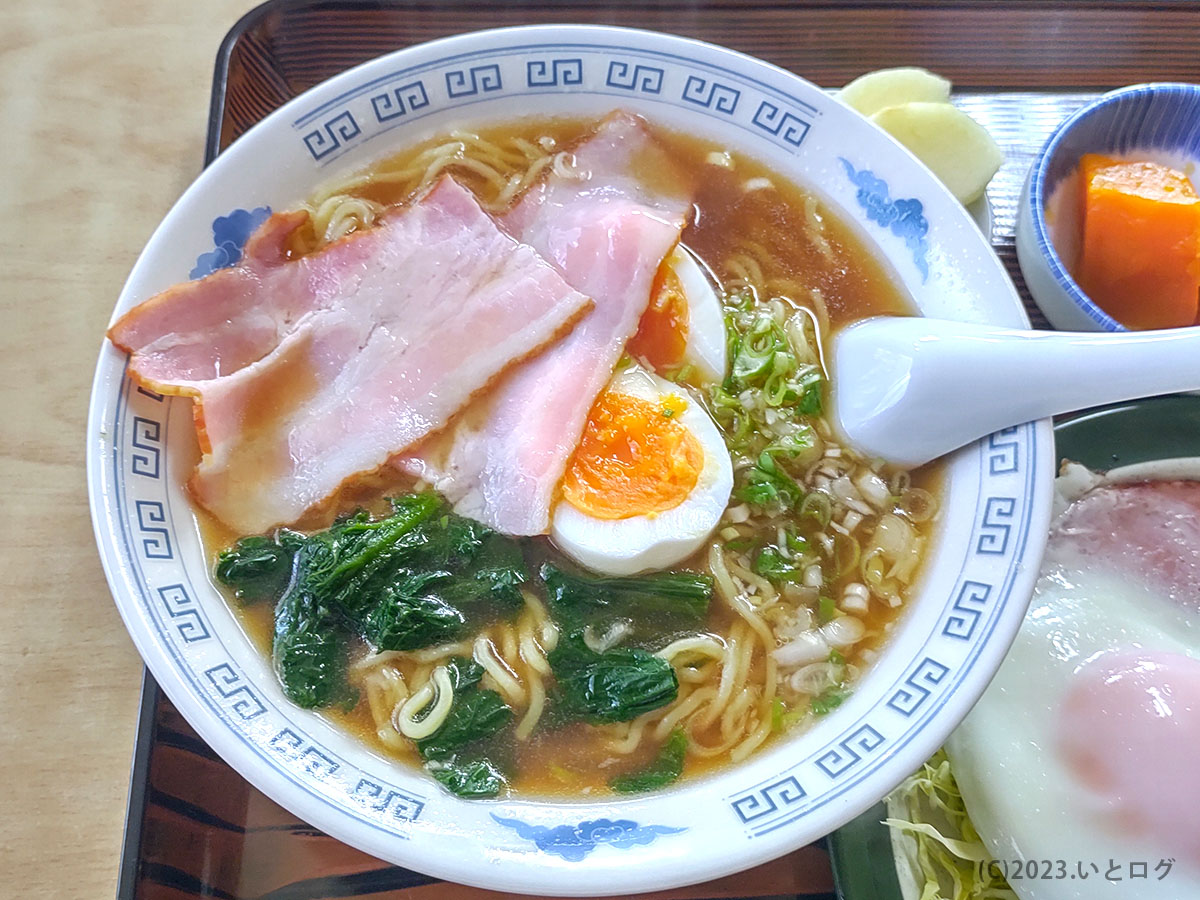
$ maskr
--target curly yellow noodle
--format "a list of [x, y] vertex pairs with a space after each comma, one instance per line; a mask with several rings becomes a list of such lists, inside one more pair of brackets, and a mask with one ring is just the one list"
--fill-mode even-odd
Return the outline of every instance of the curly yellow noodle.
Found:
[[607, 745], [615, 754], [628, 755], [635, 751], [640, 744], [645, 730], [654, 713], [646, 713], [626, 724], [625, 729], [616, 729], [621, 736], [609, 740]]
[[515, 706], [524, 707], [527, 701], [526, 693], [515, 674], [503, 660], [498, 657], [495, 646], [485, 633], [475, 640], [473, 650], [473, 658], [481, 666], [496, 688], [506, 701]]
[[454, 691], [449, 673], [445, 666], [438, 666], [433, 672], [428, 681], [397, 708], [394, 715], [394, 723], [397, 730], [411, 740], [420, 740], [430, 736], [444, 724], [453, 703]]
[[515, 730], [515, 735], [518, 740], [524, 741], [530, 737], [544, 710], [546, 695], [543, 683], [540, 678], [531, 680], [529, 687], [529, 703], [524, 715]]

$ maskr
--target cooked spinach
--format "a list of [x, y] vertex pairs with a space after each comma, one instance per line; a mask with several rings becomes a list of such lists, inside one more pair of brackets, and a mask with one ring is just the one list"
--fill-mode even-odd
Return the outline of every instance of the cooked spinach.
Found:
[[528, 578], [520, 545], [483, 525], [449, 512], [440, 498], [429, 492], [396, 497], [391, 514], [374, 520], [364, 510], [339, 519], [328, 529], [306, 536], [285, 530], [272, 537], [244, 537], [219, 557], [215, 574], [245, 602], [277, 599], [273, 654], [276, 670], [287, 696], [304, 707], [325, 706], [348, 697], [344, 672], [347, 641], [356, 633], [378, 650], [413, 650], [456, 639], [474, 625], [516, 613], [524, 606], [519, 586]]
[[393, 500], [393, 514], [373, 521], [365, 510], [339, 520], [331, 528], [310, 536], [305, 549], [311, 550], [296, 578], [303, 579], [311, 591], [350, 615], [361, 614], [392, 589], [395, 578], [417, 559], [418, 553], [430, 541], [426, 530], [418, 527], [441, 511], [442, 501], [431, 493], [409, 494]]
[[427, 593], [422, 589], [431, 581], [445, 577], [443, 573], [423, 573], [419, 575], [401, 575], [394, 586], [380, 592], [378, 599], [356, 620], [360, 634], [378, 650], [414, 650], [451, 640], [461, 632], [466, 621], [464, 614], [434, 593]]
[[463, 692], [457, 692], [449, 713], [443, 725], [429, 737], [416, 742], [418, 750], [425, 759], [446, 758], [467, 746], [494, 736], [513, 719], [513, 711], [495, 691], [476, 688], [471, 688]]
[[682, 773], [687, 749], [687, 738], [682, 729], [674, 729], [654, 760], [641, 770], [617, 776], [609, 781], [611, 789], [619, 793], [639, 793], [660, 788], [675, 782]]
[[301, 586], [294, 585], [276, 605], [272, 654], [274, 666], [284, 692], [291, 701], [304, 708], [322, 707], [337, 703], [348, 703], [353, 696], [345, 680], [346, 652], [345, 634], [331, 610], [312, 593]]
[[446, 665], [454, 691], [458, 693], [476, 685], [480, 682], [484, 673], [483, 667], [477, 662], [469, 657], [455, 656], [450, 659]]
[[548, 657], [557, 685], [558, 713], [560, 717], [581, 719], [595, 724], [627, 721], [672, 702], [678, 694], [678, 682], [673, 668], [663, 659], [637, 648], [615, 648], [599, 654], [588, 647], [580, 630], [562, 638]]
[[426, 763], [426, 770], [450, 792], [465, 798], [483, 798], [496, 796], [507, 784], [507, 780], [497, 767], [487, 759], [481, 757], [468, 760], [458, 761], [435, 760]]
[[281, 530], [273, 537], [257, 535], [242, 538], [231, 548], [225, 550], [219, 555], [214, 573], [220, 582], [233, 589], [236, 599], [246, 604], [268, 600], [277, 601], [286, 590], [292, 577], [294, 558], [304, 539], [303, 535], [286, 530]]
[[665, 572], [633, 577], [602, 577], [570, 573], [550, 563], [543, 563], [539, 572], [546, 585], [550, 607], [558, 620], [570, 630], [589, 624], [595, 627], [604, 627], [616, 618], [647, 626], [655, 635], [666, 631], [693, 628], [704, 619], [713, 594], [713, 580], [711, 576], [690, 572]]

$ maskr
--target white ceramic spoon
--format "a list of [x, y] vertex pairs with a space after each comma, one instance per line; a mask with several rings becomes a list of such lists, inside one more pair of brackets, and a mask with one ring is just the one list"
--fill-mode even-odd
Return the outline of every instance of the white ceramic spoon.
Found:
[[867, 455], [910, 468], [923, 464], [996, 430], [1069, 411], [1146, 396], [1200, 389], [1200, 328], [1114, 333], [1024, 331], [935, 319], [879, 317], [852, 325], [835, 336], [830, 357], [833, 420], [849, 444]]

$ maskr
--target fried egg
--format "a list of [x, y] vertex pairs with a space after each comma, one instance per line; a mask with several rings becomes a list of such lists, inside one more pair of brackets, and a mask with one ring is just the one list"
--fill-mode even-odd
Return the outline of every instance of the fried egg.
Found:
[[992, 855], [1012, 869], [1016, 861], [1032, 861], [1038, 877], [1009, 878], [1022, 900], [1072, 900], [1200, 897], [1200, 769], [1195, 760], [1200, 741], [1200, 482], [1158, 481], [1098, 487], [1068, 507], [1053, 529], [1042, 574], [1022, 629], [989, 689], [946, 744], [953, 770], [972, 820]]
[[721, 382], [727, 369], [727, 347], [723, 308], [710, 276], [694, 255], [680, 243], [665, 260], [658, 272], [652, 290], [650, 304], [640, 322], [638, 331], [628, 345], [629, 353], [657, 372], [678, 371], [686, 368], [692, 371], [691, 379], [700, 384]]
[[593, 406], [580, 443], [564, 476], [560, 498], [552, 515], [550, 537], [561, 550], [586, 567], [608, 575], [625, 575], [666, 568], [691, 556], [715, 528], [729, 500], [733, 482], [731, 459], [719, 431], [705, 410], [683, 389], [633, 364], [616, 375]]

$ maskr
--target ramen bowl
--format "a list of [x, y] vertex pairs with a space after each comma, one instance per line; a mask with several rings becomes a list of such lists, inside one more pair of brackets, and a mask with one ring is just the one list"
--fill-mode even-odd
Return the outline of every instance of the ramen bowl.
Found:
[[[264, 793], [316, 827], [377, 857], [449, 880], [526, 894], [597, 895], [662, 889], [712, 878], [770, 860], [833, 830], [875, 802], [931, 754], [982, 692], [1021, 621], [1040, 559], [1050, 507], [1053, 449], [1047, 422], [995, 433], [944, 461], [939, 515], [919, 583], [885, 645], [846, 701], [802, 732], [781, 735], [741, 763], [724, 765], [665, 789], [640, 795], [533, 796], [470, 802], [450, 795], [419, 771], [384, 758], [322, 716], [287, 702], [266, 659], [214, 586], [184, 483], [194, 463], [190, 401], [159, 396], [129, 380], [125, 355], [105, 344], [94, 381], [88, 439], [89, 483], [97, 541], [115, 600], [138, 648], [166, 694], [214, 750]], [[467, 34], [407, 49], [352, 69], [290, 102], [234, 143], [186, 192], [150, 240], [118, 301], [117, 315], [173, 283], [237, 262], [248, 234], [270, 211], [292, 208], [318, 185], [408, 145], [461, 126], [538, 116], [602, 117], [615, 108], [738, 151], [810, 190], [845, 222], [923, 314], [1023, 328], [1028, 324], [1012, 284], [971, 218], [919, 162], [871, 124], [797, 76], [728, 50], [668, 35], [601, 27], [540, 26]]]

